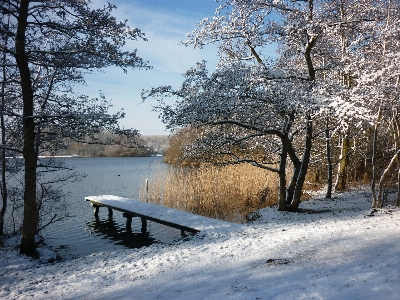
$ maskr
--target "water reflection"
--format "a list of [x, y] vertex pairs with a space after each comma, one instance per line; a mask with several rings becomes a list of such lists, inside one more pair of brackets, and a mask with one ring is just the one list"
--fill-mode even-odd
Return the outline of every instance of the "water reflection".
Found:
[[47, 244], [53, 249], [64, 259], [74, 258], [91, 254], [95, 252], [141, 247], [155, 243], [168, 243], [181, 235], [179, 230], [158, 224], [150, 221], [146, 230], [151, 234], [144, 238], [141, 232], [142, 225], [140, 218], [133, 218], [132, 223], [132, 232], [126, 232], [126, 220], [120, 212], [115, 212], [110, 223], [107, 217], [107, 209], [100, 209], [99, 224], [96, 225], [96, 221], [93, 215], [93, 211], [88, 202], [84, 201], [85, 196], [95, 195], [110, 194], [128, 198], [137, 199], [146, 179], [151, 179], [170, 167], [162, 163], [162, 157], [151, 157], [137, 158], [68, 158], [64, 160], [67, 166], [87, 175], [83, 181], [74, 182], [63, 187], [67, 193], [68, 210], [74, 217], [64, 219], [45, 228], [42, 233]]
[[[94, 217], [92, 221], [87, 222], [86, 225], [88, 229], [90, 234], [97, 237], [99, 236], [103, 239], [108, 239], [112, 240], [114, 244], [131, 248], [137, 248], [150, 245], [158, 242], [154, 238], [150, 236], [150, 233], [146, 231], [144, 232], [141, 231], [141, 224], [135, 224], [132, 226], [134, 230], [127, 230], [125, 226], [121, 225], [115, 221], [113, 217], [109, 217], [103, 221], [98, 217]], [[139, 219], [140, 222], [140, 218], [135, 218]]]

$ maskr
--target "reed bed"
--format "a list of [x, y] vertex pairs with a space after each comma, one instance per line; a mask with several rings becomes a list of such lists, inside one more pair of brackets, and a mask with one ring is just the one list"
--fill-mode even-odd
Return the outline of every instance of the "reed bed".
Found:
[[277, 204], [277, 193], [278, 179], [275, 174], [249, 165], [232, 165], [221, 167], [206, 165], [201, 165], [200, 167], [192, 168], [185, 167], [173, 168], [167, 173], [160, 174], [154, 178], [150, 179], [148, 193], [144, 187], [142, 194], [139, 196], [142, 200], [214, 218], [235, 222], [247, 222], [253, 219], [257, 216], [256, 210], [265, 207]]

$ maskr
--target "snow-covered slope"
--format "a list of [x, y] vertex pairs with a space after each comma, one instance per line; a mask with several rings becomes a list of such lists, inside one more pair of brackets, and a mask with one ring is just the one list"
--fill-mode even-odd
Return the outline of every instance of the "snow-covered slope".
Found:
[[[22, 257], [9, 247], [0, 248], [0, 298], [7, 299], [219, 299], [400, 299], [400, 211], [396, 207], [373, 211], [369, 210], [371, 198], [366, 191], [354, 191], [338, 195], [331, 200], [317, 198], [301, 205], [308, 213], [289, 213], [279, 212], [274, 208], [261, 210], [261, 218], [251, 224], [239, 226], [232, 231], [225, 230], [201, 233], [194, 237], [167, 245], [156, 244], [145, 248], [102, 253], [94, 253], [90, 256], [64, 262], [52, 263], [43, 263]], [[50, 257], [42, 249], [43, 259]]]

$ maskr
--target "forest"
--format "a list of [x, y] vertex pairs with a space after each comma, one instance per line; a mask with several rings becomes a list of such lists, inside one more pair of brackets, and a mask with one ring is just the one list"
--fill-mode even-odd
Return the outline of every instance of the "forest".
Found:
[[[298, 211], [306, 180], [313, 172], [315, 181], [326, 183], [326, 197], [330, 198], [333, 190], [338, 191], [346, 189], [348, 183], [354, 181], [370, 183], [372, 194], [372, 207], [382, 207], [390, 188], [398, 190], [400, 183], [399, 162], [400, 156], [399, 84], [400, 77], [399, 66], [399, 8], [399, 1], [242, 1], [223, 1], [213, 17], [203, 19], [182, 44], [201, 48], [211, 44], [217, 45], [220, 60], [215, 70], [208, 71], [206, 61], [200, 62], [185, 73], [181, 87], [177, 89], [167, 86], [154, 87], [142, 93], [143, 99], [154, 98], [158, 100], [157, 108], [166, 126], [176, 132], [175, 156], [190, 160], [207, 161], [222, 165], [247, 163], [274, 173], [279, 177], [278, 206], [280, 210]], [[277, 45], [278, 59], [262, 54], [269, 44]], [[169, 101], [170, 97], [179, 99], [173, 104]], [[179, 146], [179, 136], [183, 146]]]

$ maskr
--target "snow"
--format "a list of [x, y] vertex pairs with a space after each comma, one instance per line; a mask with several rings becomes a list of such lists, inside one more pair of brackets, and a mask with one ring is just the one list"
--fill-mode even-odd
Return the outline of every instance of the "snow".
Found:
[[92, 201], [97, 204], [104, 205], [123, 211], [128, 211], [139, 215], [163, 221], [173, 224], [184, 227], [188, 227], [200, 231], [213, 231], [220, 229], [233, 230], [233, 228], [238, 226], [238, 224], [231, 223], [194, 214], [163, 206], [132, 199], [111, 195], [100, 195], [96, 196], [89, 196], [85, 197], [85, 201]]
[[391, 207], [375, 210], [370, 209], [371, 195], [363, 189], [337, 194], [333, 200], [316, 197], [308, 202], [303, 202], [300, 207], [310, 213], [291, 213], [279, 212], [274, 208], [260, 210], [261, 217], [252, 223], [235, 227], [230, 231], [224, 229], [202, 232], [192, 237], [166, 244], [154, 244], [149, 247], [108, 252], [95, 252], [89, 256], [62, 262], [53, 262], [50, 254], [41, 249], [45, 256], [39, 260], [32, 260], [19, 255], [14, 245], [16, 238], [7, 240], [4, 247], [0, 248], [0, 299], [219, 299], [399, 299], [400, 291], [400, 238], [399, 233], [400, 209]]

